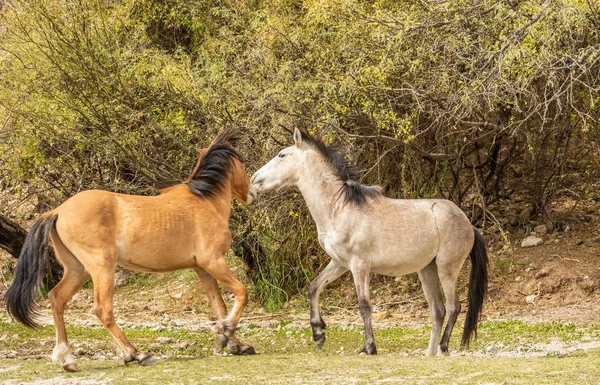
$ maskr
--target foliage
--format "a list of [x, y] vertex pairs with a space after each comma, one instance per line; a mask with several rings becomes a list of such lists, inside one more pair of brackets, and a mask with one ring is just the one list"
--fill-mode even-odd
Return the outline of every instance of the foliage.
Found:
[[[590, 0], [502, 1], [444, 1], [272, 0], [233, 2], [178, 0], [73, 1], [7, 0], [0, 24], [0, 170], [2, 190], [21, 196], [38, 195], [42, 211], [83, 189], [96, 188], [139, 194], [182, 180], [193, 165], [194, 147], [207, 143], [220, 128], [232, 125], [245, 127], [247, 140], [242, 150], [249, 171], [256, 169], [290, 141], [283, 127], [299, 127], [343, 144], [362, 169], [363, 182], [381, 184], [392, 197], [442, 197], [454, 200], [480, 225], [492, 219], [506, 199], [520, 198], [530, 205], [533, 216], [548, 217], [550, 204], [562, 193], [583, 195], [600, 177], [599, 123], [600, 49], [600, 7]], [[307, 213], [299, 198], [282, 194], [251, 210], [236, 210], [233, 226], [240, 252], [252, 265], [252, 274], [262, 297], [280, 303], [286, 296], [304, 288], [324, 260]]]

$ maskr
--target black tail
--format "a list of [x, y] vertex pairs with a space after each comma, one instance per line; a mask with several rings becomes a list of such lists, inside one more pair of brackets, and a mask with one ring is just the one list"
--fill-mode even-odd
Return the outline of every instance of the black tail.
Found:
[[33, 225], [26, 238], [17, 263], [14, 280], [5, 295], [7, 310], [15, 320], [29, 327], [33, 328], [40, 327], [35, 319], [40, 313], [36, 297], [40, 295], [43, 281], [46, 271], [46, 266], [48, 258], [48, 247], [49, 235], [56, 222], [58, 214], [51, 214], [40, 219]]
[[488, 257], [486, 251], [484, 239], [478, 231], [474, 228], [475, 238], [473, 247], [470, 253], [470, 257], [472, 265], [469, 282], [468, 305], [468, 309], [462, 339], [461, 346], [468, 346], [473, 333], [476, 338], [477, 332], [477, 325], [479, 321], [484, 299], [487, 291], [488, 281]]

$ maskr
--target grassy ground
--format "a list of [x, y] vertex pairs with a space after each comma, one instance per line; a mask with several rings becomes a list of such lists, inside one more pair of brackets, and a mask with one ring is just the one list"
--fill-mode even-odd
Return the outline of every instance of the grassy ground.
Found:
[[321, 353], [312, 346], [309, 328], [292, 327], [283, 321], [264, 328], [250, 323], [239, 331], [240, 339], [254, 345], [259, 354], [251, 357], [212, 356], [213, 334], [205, 332], [192, 332], [184, 328], [156, 331], [145, 328], [125, 331], [129, 338], [141, 350], [150, 351], [162, 358], [155, 366], [141, 367], [136, 364], [125, 366], [115, 357], [107, 333], [101, 328], [69, 327], [70, 342], [74, 351], [78, 347], [83, 351], [77, 362], [82, 372], [74, 374], [63, 373], [60, 367], [49, 362], [47, 358], [53, 347], [53, 330], [50, 326], [34, 331], [0, 319], [0, 344], [4, 358], [0, 360], [0, 382], [7, 384], [37, 383], [52, 384], [122, 384], [139, 383], [154, 384], [235, 383], [258, 384], [322, 384], [378, 383], [421, 384], [575, 384], [600, 382], [600, 350], [595, 342], [600, 340], [600, 325], [580, 325], [553, 323], [529, 324], [517, 321], [487, 322], [481, 325], [478, 339], [468, 351], [459, 351], [457, 345], [461, 331], [459, 326], [452, 341], [452, 357], [423, 358], [429, 332], [428, 327], [376, 329], [379, 355], [375, 357], [355, 356], [362, 344], [361, 328], [332, 328], [328, 330], [328, 341]]
[[157, 384], [193, 384], [204, 383], [227, 384], [231, 383], [260, 384], [361, 384], [384, 383], [411, 384], [591, 384], [600, 381], [600, 354], [596, 352], [564, 359], [555, 357], [530, 359], [514, 358], [439, 357], [434, 358], [412, 357], [401, 357], [397, 355], [382, 355], [374, 357], [343, 356], [327, 353], [313, 355], [293, 354], [260, 355], [249, 357], [210, 357], [190, 359], [174, 358], [164, 360], [150, 367], [142, 367], [135, 365], [125, 366], [114, 361], [82, 361], [80, 365], [81, 373], [67, 374], [45, 361], [25, 361], [13, 360], [3, 361], [0, 377], [6, 384], [34, 383], [42, 379], [44, 384], [130, 384], [134, 383]]

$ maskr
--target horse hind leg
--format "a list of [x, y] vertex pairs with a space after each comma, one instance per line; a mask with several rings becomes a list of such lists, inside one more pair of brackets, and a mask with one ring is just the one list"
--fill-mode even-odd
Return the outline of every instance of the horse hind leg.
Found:
[[62, 364], [64, 369], [69, 372], [75, 372], [79, 371], [74, 359], [69, 350], [64, 319], [64, 311], [67, 303], [72, 297], [90, 277], [83, 269], [78, 270], [65, 266], [64, 274], [61, 280], [48, 294], [53, 313], [56, 336], [56, 345], [51, 356], [54, 362]]
[[434, 356], [442, 353], [439, 346], [442, 328], [446, 310], [445, 309], [441, 293], [440, 282], [437, 270], [437, 266], [434, 259], [431, 263], [421, 270], [418, 273], [422, 286], [425, 297], [428, 303], [431, 314], [432, 324], [432, 328], [427, 353], [428, 356]]
[[364, 323], [365, 334], [364, 341], [364, 347], [358, 354], [376, 355], [377, 352], [371, 320], [372, 308], [370, 302], [370, 290], [369, 286], [370, 282], [370, 269], [365, 263], [357, 263], [352, 266], [351, 270], [354, 280], [357, 292], [360, 313]]
[[50, 358], [56, 363], [62, 364], [65, 371], [70, 372], [75, 372], [79, 371], [77, 366], [68, 346], [68, 342], [64, 320], [64, 311], [67, 303], [73, 296], [90, 278], [89, 274], [85, 271], [84, 267], [71, 252], [67, 249], [54, 231], [52, 231], [51, 236], [57, 258], [64, 268], [63, 276], [58, 284], [49, 292], [48, 296], [52, 309], [56, 335], [56, 345]]
[[[213, 311], [221, 323], [227, 316], [227, 310], [221, 294], [216, 280], [202, 268], [198, 267], [195, 270], [199, 278], [213, 310]], [[252, 346], [242, 343], [235, 335], [235, 331], [232, 331], [228, 339], [222, 334], [218, 334], [215, 343], [215, 354], [220, 354], [225, 346], [227, 346], [232, 354], [237, 355], [252, 355], [256, 353]]]
[[446, 307], [448, 315], [447, 323], [441, 340], [440, 347], [442, 354], [447, 355], [449, 354], [448, 349], [449, 341], [456, 321], [461, 309], [461, 307], [456, 288], [457, 276], [457, 271], [444, 274], [440, 274], [440, 280], [446, 299]]

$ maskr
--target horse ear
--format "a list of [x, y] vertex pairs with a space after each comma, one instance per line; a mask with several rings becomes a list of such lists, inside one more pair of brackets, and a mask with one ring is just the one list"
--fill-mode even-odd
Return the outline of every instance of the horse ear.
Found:
[[296, 127], [293, 134], [293, 138], [296, 146], [300, 146], [302, 143], [302, 136], [300, 130], [297, 128]]

